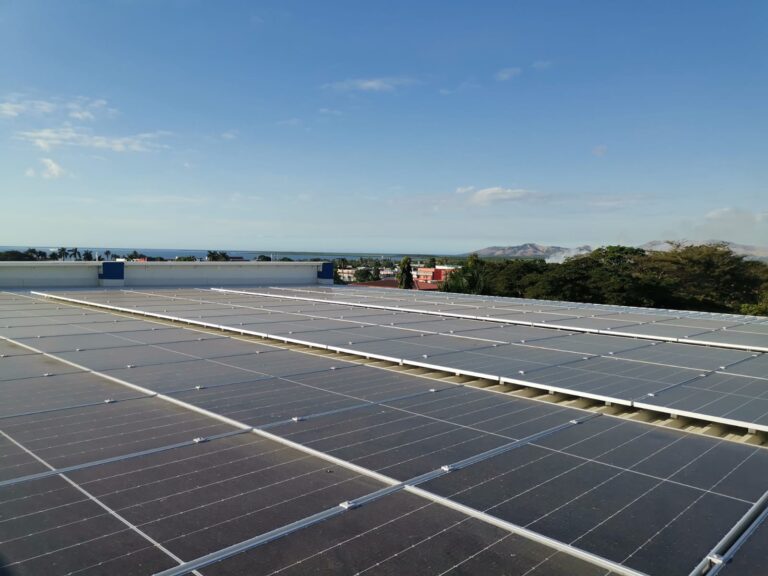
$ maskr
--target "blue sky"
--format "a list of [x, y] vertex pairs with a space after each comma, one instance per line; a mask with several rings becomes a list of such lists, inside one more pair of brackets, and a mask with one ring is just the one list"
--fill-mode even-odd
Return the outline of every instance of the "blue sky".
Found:
[[488, 246], [532, 242], [563, 245], [640, 244], [654, 239], [724, 240], [768, 246], [768, 3], [691, 1], [365, 2], [222, 2], [183, 0], [110, 0], [76, 1], [0, 0], [0, 245], [126, 246], [168, 248], [459, 253]]

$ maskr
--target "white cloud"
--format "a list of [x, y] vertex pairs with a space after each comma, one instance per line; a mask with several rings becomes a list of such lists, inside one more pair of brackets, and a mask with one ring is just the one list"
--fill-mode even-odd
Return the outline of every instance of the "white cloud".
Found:
[[37, 116], [56, 115], [82, 121], [95, 119], [98, 114], [114, 114], [118, 110], [108, 107], [107, 101], [102, 99], [94, 99], [81, 96], [69, 99], [56, 97], [50, 100], [34, 99], [25, 98], [21, 95], [13, 95], [0, 102], [0, 117], [14, 118], [22, 116]]
[[600, 144], [592, 148], [592, 154], [597, 157], [603, 157], [607, 154], [608, 150], [608, 146], [604, 144]]
[[224, 132], [219, 136], [224, 140], [233, 140], [237, 138], [239, 133], [237, 130], [232, 129]]
[[339, 110], [327, 108], [321, 108], [317, 111], [323, 115], [337, 116], [341, 116], [343, 113]]
[[533, 69], [539, 70], [543, 70], [547, 69], [551, 67], [553, 63], [550, 61], [543, 60], [539, 60], [532, 63], [531, 66]]
[[414, 80], [403, 77], [382, 77], [378, 78], [356, 79], [349, 79], [326, 84], [322, 87], [341, 92], [393, 92], [399, 87], [414, 84]]
[[491, 187], [480, 189], [471, 186], [457, 188], [456, 193], [467, 195], [467, 203], [472, 205], [483, 206], [500, 203], [509, 202], [514, 202], [528, 200], [541, 196], [541, 194], [530, 190], [518, 188]]
[[522, 73], [522, 69], [518, 67], [508, 67], [502, 69], [498, 71], [495, 75], [496, 80], [501, 81], [507, 81], [513, 78], [520, 76]]
[[74, 119], [84, 121], [90, 121], [95, 119], [97, 114], [104, 113], [113, 114], [117, 112], [116, 110], [107, 106], [107, 101], [102, 99], [91, 99], [83, 97], [79, 97], [65, 104], [65, 106], [68, 111], [68, 116]]
[[20, 131], [16, 133], [16, 138], [33, 144], [41, 150], [49, 151], [57, 147], [68, 146], [110, 150], [116, 152], [143, 152], [168, 147], [157, 143], [158, 139], [170, 133], [160, 131], [125, 136], [105, 136], [94, 134], [89, 130], [69, 125], [58, 128], [50, 128], [27, 131]]
[[44, 168], [41, 174], [43, 178], [48, 179], [57, 179], [63, 176], [65, 173], [64, 169], [57, 163], [53, 160], [49, 158], [41, 158], [40, 161], [43, 164]]
[[0, 105], [0, 116], [9, 117], [16, 117], [20, 115], [24, 112], [24, 108], [21, 104], [9, 102], [2, 102]]
[[25, 115], [44, 115], [52, 113], [56, 110], [56, 105], [51, 102], [43, 100], [37, 100], [10, 98], [5, 101], [0, 103], [0, 116], [4, 117], [13, 118]]
[[66, 173], [62, 166], [50, 158], [41, 158], [39, 160], [43, 167], [38, 171], [32, 168], [28, 168], [25, 172], [25, 176], [32, 178], [39, 176], [45, 179], [57, 179], [67, 174]]

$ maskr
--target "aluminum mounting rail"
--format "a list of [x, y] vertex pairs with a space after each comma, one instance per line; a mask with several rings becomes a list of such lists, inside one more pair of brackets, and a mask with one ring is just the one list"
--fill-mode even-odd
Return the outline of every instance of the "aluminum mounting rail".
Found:
[[342, 502], [333, 507], [284, 526], [155, 574], [155, 576], [180, 576], [205, 567], [271, 542], [359, 508], [401, 491], [408, 491], [478, 519], [491, 523], [496, 526], [608, 570], [612, 573], [625, 576], [648, 576], [643, 573], [597, 555], [542, 535], [421, 489], [417, 486], [453, 472], [523, 446], [541, 438], [599, 416], [593, 415], [581, 420], [573, 420], [527, 437], [484, 452], [463, 460], [446, 465], [403, 482], [397, 482], [353, 500]]
[[[263, 429], [252, 427], [244, 423], [174, 398], [87, 368], [48, 353], [42, 353], [47, 357], [97, 375], [132, 389], [151, 394], [157, 398], [228, 424], [238, 429], [232, 433], [250, 432], [301, 452], [321, 459], [383, 483], [387, 494], [402, 489], [443, 506], [456, 510], [474, 518], [535, 541], [559, 551], [625, 576], [647, 576], [641, 573], [595, 554], [570, 545], [472, 508], [422, 489], [416, 485], [400, 481], [365, 467], [288, 439]], [[450, 473], [456, 467], [465, 467], [507, 451], [526, 445], [533, 441], [599, 416], [599, 414], [589, 414], [581, 420], [572, 420], [522, 439], [507, 443], [503, 446], [455, 463], [442, 466], [437, 470], [418, 477], [421, 483], [437, 476]], [[185, 563], [161, 574], [165, 576], [190, 573], [205, 565], [213, 563], [209, 555], [200, 559]], [[344, 503], [311, 518], [313, 524], [356, 507], [353, 501]], [[288, 533], [283, 528], [269, 533], [269, 541]], [[221, 556], [219, 560], [244, 550], [240, 549], [234, 551], [231, 547], [219, 553], [227, 551], [227, 555]], [[295, 531], [307, 525], [300, 522], [290, 531]], [[264, 543], [257, 539], [268, 537], [263, 535], [256, 537], [255, 541]], [[252, 544], [240, 543], [248, 549]], [[31, 350], [36, 350], [26, 345], [18, 344]], [[11, 342], [18, 343], [8, 338], [3, 338]], [[196, 439], [192, 442], [198, 442], [205, 439]], [[198, 564], [205, 559], [204, 564]]]
[[[544, 390], [550, 393], [558, 393], [665, 414], [677, 415], [746, 429], [750, 431], [758, 430], [768, 433], [768, 425], [726, 418], [700, 413], [683, 411], [670, 407], [642, 401], [643, 399], [624, 398], [537, 382], [524, 378], [524, 374], [516, 378], [441, 365], [423, 361], [400, 358], [338, 346], [324, 344], [283, 336], [248, 330], [234, 326], [217, 324], [186, 318], [93, 302], [48, 293], [32, 291], [33, 295], [55, 300], [147, 317], [183, 323], [243, 335], [249, 335], [278, 341], [370, 359], [379, 360], [404, 366], [410, 366], [488, 380], [501, 384], [511, 384]], [[225, 289], [212, 289], [220, 292], [253, 295], [261, 295], [258, 293]], [[298, 297], [284, 297], [302, 300], [312, 300]], [[601, 357], [613, 358], [611, 355]], [[276, 298], [285, 298], [272, 295]]]
[[[216, 292], [267, 297], [277, 299], [283, 299], [322, 302], [353, 307], [412, 313], [437, 316], [468, 319], [479, 321], [528, 326], [535, 327], [605, 335], [630, 337], [640, 339], [700, 345], [715, 347], [754, 351], [768, 352], [768, 346], [755, 346], [727, 343], [715, 343], [688, 337], [676, 337], [627, 332], [624, 327], [616, 329], [605, 329], [570, 326], [566, 323], [561, 324], [555, 321], [551, 322], [542, 322], [487, 316], [480, 316], [455, 312], [428, 310], [416, 308], [375, 304], [370, 304], [333, 299], [325, 299], [286, 295], [277, 295], [272, 293], [220, 288], [210, 288]], [[715, 332], [720, 330], [703, 330], [690, 336], [698, 336]], [[648, 323], [636, 323], [639, 325]]]

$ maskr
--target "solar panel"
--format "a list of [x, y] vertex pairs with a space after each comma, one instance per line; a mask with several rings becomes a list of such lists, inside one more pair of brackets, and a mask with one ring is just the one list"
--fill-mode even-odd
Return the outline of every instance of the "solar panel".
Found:
[[[0, 566], [10, 574], [102, 571], [180, 574], [199, 568], [206, 574], [279, 571], [302, 574], [312, 571], [441, 574], [445, 572], [528, 574], [689, 574], [768, 497], [768, 450], [597, 414], [567, 406], [506, 395], [316, 355], [177, 328], [152, 330], [148, 321], [132, 321], [131, 345], [77, 351], [57, 351], [86, 340], [74, 334], [49, 342], [54, 355], [14, 354], [16, 344], [4, 342], [9, 377], [0, 382], [0, 407], [29, 408], [32, 414], [0, 414], [0, 508], [6, 537], [0, 543]], [[372, 326], [342, 330], [317, 330], [338, 336], [365, 331], [371, 340], [358, 346], [390, 347], [405, 359], [423, 351], [446, 372], [464, 361], [499, 372], [530, 364], [521, 375], [543, 389], [566, 386], [582, 395], [603, 395], [637, 405], [638, 394], [659, 411], [672, 410], [673, 401], [706, 400], [695, 409], [716, 421], [743, 400], [741, 417], [757, 419], [764, 379], [722, 370], [760, 371], [760, 357], [739, 351], [667, 344], [535, 328], [551, 334], [524, 345], [494, 344], [481, 338], [435, 335], [388, 338], [399, 329]], [[114, 323], [88, 326], [110, 342]], [[163, 297], [131, 294], [132, 306]], [[57, 359], [78, 356], [81, 371]], [[0, 295], [0, 305], [13, 303], [17, 297]], [[175, 291], [174, 298], [191, 297], [194, 291]], [[94, 292], [105, 303], [113, 292]], [[50, 367], [55, 377], [37, 374]], [[68, 399], [93, 405], [62, 404]], [[99, 401], [108, 392], [115, 402]], [[463, 302], [493, 302], [480, 297]], [[121, 365], [136, 358], [135, 368]]]

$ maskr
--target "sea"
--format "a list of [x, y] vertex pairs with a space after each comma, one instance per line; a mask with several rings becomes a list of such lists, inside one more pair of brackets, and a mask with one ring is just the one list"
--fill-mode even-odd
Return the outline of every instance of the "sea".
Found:
[[[246, 260], [251, 260], [261, 255], [270, 256], [273, 261], [285, 257], [289, 258], [295, 261], [330, 260], [345, 258], [349, 260], [358, 259], [362, 257], [397, 260], [402, 259], [406, 254], [381, 253], [304, 252], [257, 250], [223, 250], [230, 256], [241, 257]], [[160, 257], [170, 260], [180, 257], [186, 257], [193, 256], [204, 261], [207, 256], [208, 250], [151, 248], [100, 247], [78, 246], [78, 251], [90, 250], [96, 255], [103, 255], [108, 249], [113, 256], [118, 255], [122, 256], [136, 251], [149, 257]], [[15, 250], [24, 251], [31, 248], [47, 252], [55, 252], [59, 247], [43, 246], [0, 246], [0, 251]], [[432, 256], [428, 254], [407, 254], [409, 256], [419, 258]]]

